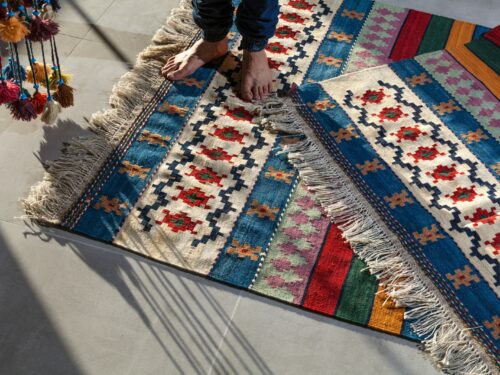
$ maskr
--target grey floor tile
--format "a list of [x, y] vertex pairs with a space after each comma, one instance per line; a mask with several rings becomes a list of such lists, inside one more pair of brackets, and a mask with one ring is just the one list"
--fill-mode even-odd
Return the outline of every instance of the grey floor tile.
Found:
[[[137, 2], [127, 1], [115, 1], [103, 14], [97, 21], [95, 25], [84, 38], [90, 40], [102, 40], [103, 36], [109, 38], [118, 45], [125, 46], [130, 38], [147, 38], [149, 41], [158, 28], [163, 24], [172, 9], [178, 5], [178, 1], [172, 1], [142, 0], [140, 9], [138, 9]], [[133, 15], [134, 22], [129, 22], [130, 15]]]
[[[414, 343], [395, 337], [294, 308], [257, 296], [247, 294], [240, 300], [220, 351], [225, 357], [217, 358], [212, 369], [212, 373], [232, 372], [233, 367], [238, 374], [285, 374], [289, 375], [312, 374], [340, 374], [344, 375], [357, 374], [412, 375], [437, 375], [438, 371], [433, 368], [430, 363], [416, 347]], [[248, 346], [254, 350], [234, 352], [234, 348], [240, 346], [240, 337], [245, 337]]]
[[[63, 2], [61, 11], [57, 15], [57, 21], [61, 27], [61, 34], [81, 38], [83, 38], [102, 15], [116, 0], [67, 0]], [[123, 0], [118, 0], [118, 2], [123, 2]]]
[[0, 320], [6, 323], [0, 333], [0, 374], [152, 374], [167, 373], [206, 374], [224, 334], [239, 296], [239, 291], [166, 267], [106, 245], [52, 229], [40, 229], [0, 222]]

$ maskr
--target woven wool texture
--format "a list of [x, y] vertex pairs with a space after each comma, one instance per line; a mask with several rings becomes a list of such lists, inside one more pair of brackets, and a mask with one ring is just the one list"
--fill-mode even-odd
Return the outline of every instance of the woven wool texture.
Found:
[[[405, 309], [388, 300], [381, 285], [366, 269], [366, 264], [354, 255], [339, 228], [330, 221], [282, 151], [284, 146], [300, 142], [301, 136], [279, 135], [258, 125], [260, 104], [244, 102], [237, 97], [236, 91], [241, 69], [241, 53], [237, 48], [241, 37], [234, 28], [230, 34], [230, 53], [222, 60], [200, 69], [190, 77], [175, 83], [161, 81], [157, 73], [163, 59], [200, 37], [189, 17], [189, 8], [184, 4], [174, 17], [168, 32], [160, 31], [155, 38], [155, 44], [141, 56], [139, 67], [119, 85], [113, 103], [116, 109], [93, 117], [91, 124], [98, 136], [70, 144], [64, 157], [74, 162], [79, 152], [78, 167], [68, 171], [66, 163], [54, 164], [44, 182], [35, 187], [25, 203], [27, 213], [34, 218], [129, 250], [159, 261], [315, 311], [394, 334], [418, 340], [403, 317]], [[281, 3], [281, 12], [276, 34], [267, 47], [270, 65], [274, 70], [278, 92], [287, 93], [294, 84], [317, 82], [351, 72], [469, 41], [487, 30], [480, 26], [364, 0], [359, 1], [286, 0]], [[320, 101], [315, 104], [319, 110], [328, 109], [329, 103]], [[176, 17], [182, 17], [182, 22], [174, 23]]]
[[[487, 373], [485, 362], [498, 362], [500, 341], [499, 322], [500, 303], [499, 248], [500, 147], [494, 133], [499, 127], [489, 112], [499, 113], [500, 80], [490, 78], [498, 68], [496, 64], [500, 59], [500, 47], [482, 37], [458, 48], [434, 52], [321, 82], [305, 84], [293, 90], [293, 102], [285, 106], [290, 112], [280, 116], [277, 111], [273, 116], [277, 128], [285, 132], [304, 133], [306, 140], [287, 147], [292, 161], [304, 176], [306, 183], [316, 189], [323, 205], [335, 222], [349, 222], [340, 225], [348, 240], [368, 243], [358, 252], [373, 271], [378, 273], [398, 301], [411, 300], [411, 307], [426, 305], [426, 301], [416, 302], [424, 294], [418, 285], [439, 298], [444, 297], [441, 307], [428, 307], [427, 314], [440, 310], [443, 314], [436, 328], [455, 322], [457, 341], [465, 328], [473, 334], [469, 339], [471, 353], [477, 349], [474, 361], [451, 356], [448, 362], [462, 365], [462, 372]], [[422, 315], [420, 322], [413, 326], [424, 338], [427, 334], [426, 317]], [[401, 291], [402, 287], [410, 285], [419, 292]], [[453, 346], [449, 338], [443, 344], [449, 352]], [[415, 259], [418, 265], [407, 265], [405, 259]], [[411, 280], [400, 281], [410, 271]], [[370, 244], [370, 238], [382, 245]]]

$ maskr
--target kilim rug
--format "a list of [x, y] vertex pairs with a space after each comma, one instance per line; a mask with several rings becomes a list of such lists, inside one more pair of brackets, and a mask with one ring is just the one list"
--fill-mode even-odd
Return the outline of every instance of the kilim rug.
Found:
[[464, 46], [430, 53], [316, 83], [311, 83], [292, 89], [292, 100], [281, 114], [282, 104], [269, 106], [270, 121], [281, 130], [305, 135], [302, 141], [287, 147], [290, 159], [313, 190], [355, 251], [382, 280], [388, 294], [402, 304], [411, 307], [406, 316], [416, 318], [412, 326], [421, 337], [431, 338], [430, 350], [451, 373], [493, 373], [500, 360], [500, 261], [500, 149], [498, 141], [500, 107], [499, 46], [495, 31]]
[[[138, 59], [136, 67], [118, 83], [110, 100], [111, 109], [91, 116], [89, 126], [96, 136], [76, 139], [67, 144], [60, 159], [51, 163], [44, 180], [33, 188], [24, 205], [27, 215], [43, 224], [51, 224], [210, 278], [357, 324], [418, 340], [404, 316], [405, 306], [397, 306], [385, 295], [383, 286], [366, 270], [367, 264], [354, 255], [342, 232], [321, 209], [312, 193], [308, 191], [282, 151], [282, 146], [298, 142], [300, 137], [276, 134], [258, 125], [260, 104], [241, 101], [234, 93], [240, 76], [241, 53], [237, 48], [241, 37], [234, 28], [230, 34], [231, 51], [224, 59], [201, 69], [184, 81], [173, 83], [165, 81], [158, 74], [165, 59], [188, 46], [201, 36], [192, 21], [189, 4], [183, 2]], [[468, 23], [364, 0], [284, 0], [282, 4], [278, 28], [267, 48], [270, 66], [275, 70], [277, 91], [288, 92], [293, 84], [319, 81], [362, 69], [469, 41], [488, 30]]]

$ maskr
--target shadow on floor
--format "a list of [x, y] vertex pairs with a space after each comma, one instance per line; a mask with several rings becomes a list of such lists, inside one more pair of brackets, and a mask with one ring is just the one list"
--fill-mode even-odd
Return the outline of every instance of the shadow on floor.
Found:
[[42, 374], [72, 374], [76, 375], [83, 374], [78, 365], [54, 326], [49, 316], [39, 301], [23, 271], [14, 257], [0, 233], [0, 319], [2, 323], [0, 331], [0, 374], [31, 374], [35, 375]]
[[[94, 249], [77, 241], [70, 240], [55, 234], [53, 229], [41, 228], [28, 224], [29, 229], [24, 233], [25, 237], [34, 235], [44, 242], [56, 241], [58, 245], [71, 249], [89, 268], [117, 290], [123, 298], [136, 312], [165, 353], [166, 361], [180, 373], [206, 374], [207, 370], [202, 363], [212, 363], [214, 373], [239, 373], [243, 368], [245, 373], [252, 373], [257, 369], [260, 374], [272, 374], [271, 370], [253, 346], [245, 337], [238, 327], [231, 323], [231, 315], [218, 300], [210, 289], [223, 289], [237, 297], [240, 291], [173, 269], [167, 269], [160, 264], [129, 253], [120, 254], [116, 252], [98, 248]], [[229, 334], [238, 345], [233, 345], [224, 353], [218, 351], [221, 341], [220, 339]], [[168, 337], [158, 334], [156, 325], [159, 321], [161, 330], [168, 333]], [[180, 350], [182, 357], [175, 356]], [[176, 345], [176, 350], [172, 350], [172, 344]], [[182, 337], [189, 337], [185, 342]]]

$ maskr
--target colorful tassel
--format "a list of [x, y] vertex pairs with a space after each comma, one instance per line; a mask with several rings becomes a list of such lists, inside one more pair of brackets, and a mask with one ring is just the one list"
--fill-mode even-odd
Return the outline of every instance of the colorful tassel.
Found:
[[61, 105], [56, 101], [51, 98], [49, 98], [46, 103], [41, 117], [41, 121], [49, 125], [55, 122], [62, 109]]
[[33, 105], [37, 114], [42, 114], [43, 111], [47, 101], [47, 95], [39, 92], [38, 91], [33, 94], [33, 95], [31, 99], [31, 102]]
[[30, 121], [36, 118], [37, 114], [35, 108], [31, 102], [32, 101], [23, 94], [22, 93], [20, 98], [10, 103], [9, 104], [9, 108], [12, 115], [14, 119], [19, 120], [26, 121]]
[[14, 60], [10, 59], [9, 58], [9, 63], [4, 67], [2, 72], [4, 77], [7, 79], [10, 79], [17, 80], [18, 76], [16, 75], [19, 74], [22, 81], [26, 80], [27, 76], [25, 68], [21, 65], [18, 65], [17, 71], [16, 72], [14, 63], [15, 64]]
[[[49, 78], [49, 81], [50, 89], [55, 90], [56, 90], [61, 80], [65, 85], [68, 85], [71, 81], [73, 77], [71, 74], [62, 73], [61, 71], [60, 76], [62, 78], [59, 78], [59, 73], [58, 73], [54, 70], [51, 74]], [[54, 68], [52, 69], [56, 69], [58, 68]]]
[[56, 12], [52, 6], [48, 4], [44, 4], [42, 7], [41, 11], [41, 15], [40, 15], [42, 19], [47, 19], [54, 20], [56, 16]]
[[31, 67], [29, 66], [27, 67], [26, 72], [26, 79], [28, 82], [35, 83], [35, 82], [43, 84], [45, 80], [45, 73], [49, 74], [50, 70], [50, 66], [46, 65], [43, 64], [39, 62], [36, 62], [32, 64], [33, 68], [33, 72]]
[[52, 36], [56, 35], [59, 31], [59, 25], [51, 19], [44, 19], [38, 16], [32, 18], [30, 25], [30, 29], [29, 34], [25, 37], [28, 39], [35, 42], [48, 41]]
[[10, 80], [3, 80], [1, 81], [0, 82], [0, 105], [3, 104], [10, 103], [18, 99], [19, 97], [20, 92], [20, 88], [14, 81]]
[[70, 86], [63, 83], [62, 83], [58, 85], [57, 89], [54, 94], [54, 96], [55, 100], [59, 102], [63, 108], [66, 108], [74, 105], [74, 97], [73, 93], [74, 89]]
[[5, 20], [0, 21], [0, 39], [6, 42], [17, 43], [24, 39], [29, 32], [29, 30], [25, 23], [21, 21], [18, 17], [12, 16]]

